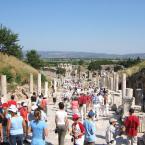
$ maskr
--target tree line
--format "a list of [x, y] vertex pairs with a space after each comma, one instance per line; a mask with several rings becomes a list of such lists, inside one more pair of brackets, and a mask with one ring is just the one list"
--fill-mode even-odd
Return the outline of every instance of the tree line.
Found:
[[15, 56], [17, 58], [21, 60], [23, 60], [27, 63], [31, 65], [33, 67], [37, 69], [40, 69], [43, 65], [43, 61], [37, 51], [33, 49], [29, 51], [28, 50], [25, 57], [25, 61], [24, 59], [24, 55], [22, 49], [23, 48], [19, 43], [19, 35], [16, 33], [15, 33], [10, 29], [5, 26], [4, 27], [1, 23], [0, 28], [0, 52], [4, 54]]

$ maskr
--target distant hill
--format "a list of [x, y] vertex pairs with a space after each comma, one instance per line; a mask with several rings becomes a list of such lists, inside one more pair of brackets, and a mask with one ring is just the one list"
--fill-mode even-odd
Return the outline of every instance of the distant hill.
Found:
[[135, 58], [140, 57], [141, 59], [145, 59], [145, 53], [127, 54], [123, 55], [113, 54], [97, 53], [87, 52], [77, 52], [61, 51], [39, 51], [38, 53], [40, 54], [42, 58], [99, 58], [114, 59], [120, 59]]

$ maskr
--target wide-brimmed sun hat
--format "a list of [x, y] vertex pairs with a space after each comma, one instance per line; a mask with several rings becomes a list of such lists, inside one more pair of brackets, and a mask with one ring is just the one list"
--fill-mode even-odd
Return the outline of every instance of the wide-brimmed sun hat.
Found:
[[112, 123], [112, 122], [116, 122], [118, 121], [114, 118], [110, 118], [109, 122]]
[[17, 113], [18, 110], [15, 105], [11, 105], [8, 110], [9, 111], [16, 113]]

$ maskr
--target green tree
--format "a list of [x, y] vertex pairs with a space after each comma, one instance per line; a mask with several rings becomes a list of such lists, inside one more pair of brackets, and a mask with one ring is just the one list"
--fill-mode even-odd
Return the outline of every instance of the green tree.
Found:
[[99, 65], [96, 61], [92, 61], [92, 63], [91, 61], [88, 67], [88, 70], [93, 71], [102, 69], [101, 68], [100, 63]]
[[27, 52], [26, 57], [26, 62], [32, 66], [33, 67], [37, 69], [39, 69], [43, 66], [43, 62], [40, 57], [40, 56], [37, 52], [36, 50], [31, 50]]
[[61, 68], [58, 67], [56, 71], [56, 74], [65, 76], [66, 70], [67, 69]]
[[5, 54], [12, 55], [20, 59], [23, 57], [22, 48], [18, 43], [19, 39], [18, 38], [18, 34], [13, 33], [11, 30], [1, 25], [0, 26], [0, 52], [4, 53]]

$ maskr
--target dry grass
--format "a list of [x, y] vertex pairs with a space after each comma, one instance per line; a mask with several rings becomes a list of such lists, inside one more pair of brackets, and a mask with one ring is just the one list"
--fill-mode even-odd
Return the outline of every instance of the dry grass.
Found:
[[142, 62], [127, 69], [122, 71], [123, 72], [124, 72], [129, 76], [131, 76], [140, 71], [144, 68], [145, 68], [145, 61]]
[[31, 72], [34, 76], [35, 78], [38, 73], [38, 71], [32, 67], [23, 62], [12, 56], [4, 55], [1, 53], [0, 54], [0, 71], [4, 69], [5, 68], [9, 68], [14, 75], [15, 77], [17, 74], [20, 75], [22, 77], [23, 81], [25, 81], [29, 80], [29, 76]]

